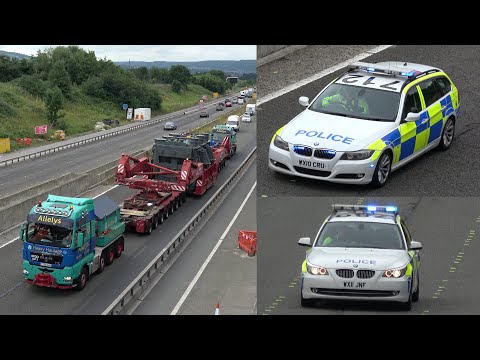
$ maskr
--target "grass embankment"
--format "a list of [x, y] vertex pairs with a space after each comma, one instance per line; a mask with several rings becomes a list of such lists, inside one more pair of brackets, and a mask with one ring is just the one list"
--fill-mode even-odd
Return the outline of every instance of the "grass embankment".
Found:
[[158, 88], [162, 101], [162, 111], [158, 114], [163, 114], [172, 112], [197, 105], [198, 105], [200, 100], [205, 94], [207, 97], [207, 101], [213, 100], [213, 93], [199, 85], [193, 84], [189, 84], [187, 90], [183, 91], [179, 94], [176, 93], [171, 90], [171, 84], [158, 84], [154, 86]]
[[221, 116], [214, 120], [210, 122], [208, 122], [202, 125], [201, 126], [191, 130], [191, 132], [195, 134], [204, 133], [210, 133], [212, 130], [213, 126], [217, 125], [221, 125], [226, 123], [228, 117], [232, 115], [240, 115], [244, 114], [246, 109], [246, 105], [243, 105], [242, 107], [230, 112], [227, 112]]

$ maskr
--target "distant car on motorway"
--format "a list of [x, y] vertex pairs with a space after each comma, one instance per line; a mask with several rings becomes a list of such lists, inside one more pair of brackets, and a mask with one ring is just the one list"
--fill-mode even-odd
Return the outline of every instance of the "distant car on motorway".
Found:
[[314, 300], [352, 300], [397, 302], [404, 310], [411, 310], [412, 302], [419, 301], [420, 283], [420, 252], [422, 243], [414, 241], [406, 225], [398, 213], [398, 209], [394, 206], [342, 205], [332, 205], [332, 212], [322, 224], [313, 242], [308, 237], [300, 238], [297, 244], [308, 248], [301, 272], [301, 306], [311, 306]]
[[240, 97], [238, 99], [238, 104], [241, 105], [244, 103], [244, 98]]
[[224, 110], [224, 106], [219, 104], [216, 106], [216, 111], [223, 111]]
[[166, 122], [164, 125], [163, 129], [166, 130], [175, 130], [177, 129], [177, 125], [173, 122]]
[[231, 101], [226, 101], [225, 104], [226, 107], [232, 107], [232, 105]]
[[208, 111], [201, 111], [200, 114], [200, 118], [207, 117], [209, 117], [209, 115]]
[[251, 117], [250, 113], [246, 113], [248, 112], [244, 113], [242, 116], [242, 120], [240, 121], [245, 122], [246, 122], [250, 123], [251, 121]]
[[[449, 149], [454, 139], [455, 127], [458, 122], [461, 110], [458, 90], [448, 75], [436, 67], [413, 63], [388, 61], [390, 62], [368, 63], [360, 62], [351, 64], [348, 70], [324, 88], [312, 101], [303, 96], [299, 98], [299, 104], [307, 108], [273, 134], [269, 149], [268, 168], [285, 174], [338, 183], [365, 184], [380, 187], [386, 183], [391, 173], [423, 154], [435, 148], [444, 151]], [[422, 177], [421, 173], [411, 175]]]
[[232, 103], [234, 104], [238, 104], [238, 98], [237, 97], [233, 97], [232, 99]]

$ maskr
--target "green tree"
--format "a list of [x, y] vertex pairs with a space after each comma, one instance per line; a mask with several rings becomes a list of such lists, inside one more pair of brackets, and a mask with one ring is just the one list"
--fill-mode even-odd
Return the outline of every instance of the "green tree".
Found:
[[215, 77], [219, 78], [224, 81], [225, 81], [226, 77], [225, 73], [223, 71], [219, 70], [211, 70], [207, 73]]
[[63, 95], [68, 97], [70, 94], [72, 85], [70, 76], [65, 67], [65, 63], [62, 59], [53, 64], [53, 66], [49, 74], [49, 79], [53, 86], [56, 86], [62, 91]]
[[171, 87], [172, 91], [176, 93], [180, 93], [182, 88], [182, 84], [177, 80], [173, 80]]
[[47, 90], [49, 87], [48, 81], [42, 80], [39, 74], [35, 74], [31, 75], [25, 75], [14, 81], [32, 95], [45, 99]]
[[57, 122], [64, 114], [60, 113], [60, 111], [63, 107], [64, 99], [61, 89], [56, 86], [55, 87], [48, 89], [46, 95], [46, 99], [47, 117], [51, 122], [51, 126], [54, 127], [56, 126]]
[[186, 66], [182, 65], [175, 65], [170, 68], [169, 73], [170, 77], [172, 81], [172, 85], [174, 80], [178, 80], [184, 88], [190, 82], [191, 74], [189, 70]]

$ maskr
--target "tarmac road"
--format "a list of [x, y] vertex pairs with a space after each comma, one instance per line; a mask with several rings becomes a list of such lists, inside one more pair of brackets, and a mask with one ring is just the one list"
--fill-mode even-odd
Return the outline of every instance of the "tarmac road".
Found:
[[[258, 260], [258, 313], [266, 315], [271, 314], [296, 314], [300, 315], [333, 314], [480, 314], [480, 269], [478, 265], [480, 222], [480, 198], [466, 197], [459, 198], [421, 197], [377, 198], [326, 197], [322, 198], [278, 197], [276, 198], [259, 198], [257, 212], [262, 221], [259, 225], [258, 232], [259, 239], [258, 250], [261, 255]], [[306, 248], [297, 245], [298, 238], [306, 236], [314, 238], [321, 224], [329, 214], [333, 203], [350, 204], [363, 204], [394, 205], [398, 206], [400, 214], [406, 223], [414, 240], [422, 242], [420, 279], [421, 285], [419, 302], [413, 303], [413, 310], [409, 312], [400, 311], [395, 305], [375, 302], [332, 301], [324, 304], [317, 304], [311, 308], [302, 308], [300, 304], [300, 274]]]
[[[480, 73], [480, 46], [458, 45], [400, 46], [392, 47], [362, 60], [366, 62], [397, 60], [427, 64], [441, 68], [450, 76], [459, 90], [462, 112], [456, 126], [456, 134], [451, 148], [447, 152], [431, 151], [391, 174], [389, 181], [383, 188], [373, 189], [366, 186], [336, 184], [280, 174], [268, 169], [268, 148], [272, 137], [275, 132], [304, 109], [298, 102], [299, 96], [307, 96], [311, 99], [333, 79], [346, 70], [340, 70], [267, 102], [257, 107], [258, 125], [258, 169], [259, 195], [278, 196], [350, 196], [354, 197], [365, 196], [479, 196], [480, 161], [478, 155], [480, 148], [480, 123], [474, 109], [480, 102], [480, 87], [476, 74]], [[270, 73], [271, 81], [266, 73], [262, 75], [260, 66], [258, 85], [259, 89], [278, 89], [278, 82]], [[298, 63], [295, 72], [300, 80], [311, 75], [309, 70], [305, 70], [306, 76], [300, 73], [303, 64]], [[292, 78], [285, 77], [285, 85], [291, 85]], [[331, 62], [330, 55], [325, 55], [329, 65]], [[340, 61], [346, 61], [344, 55]], [[307, 51], [308, 47], [298, 52]], [[322, 57], [316, 58], [321, 63]], [[349, 47], [344, 51], [352, 51]]]

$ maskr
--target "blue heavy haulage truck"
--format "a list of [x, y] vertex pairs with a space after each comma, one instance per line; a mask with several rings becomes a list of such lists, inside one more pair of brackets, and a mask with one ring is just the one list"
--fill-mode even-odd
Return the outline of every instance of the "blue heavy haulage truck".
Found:
[[59, 288], [64, 289], [75, 288], [80, 290], [85, 287], [90, 276], [95, 273], [100, 273], [117, 258], [121, 256], [124, 249], [124, 242], [125, 224], [121, 219], [119, 206], [108, 197], [104, 195], [95, 199], [89, 198], [75, 198], [52, 195], [48, 195], [46, 201], [41, 201], [31, 209], [25, 222], [20, 227], [20, 238], [24, 241], [23, 254], [23, 276], [28, 283], [43, 287]]

